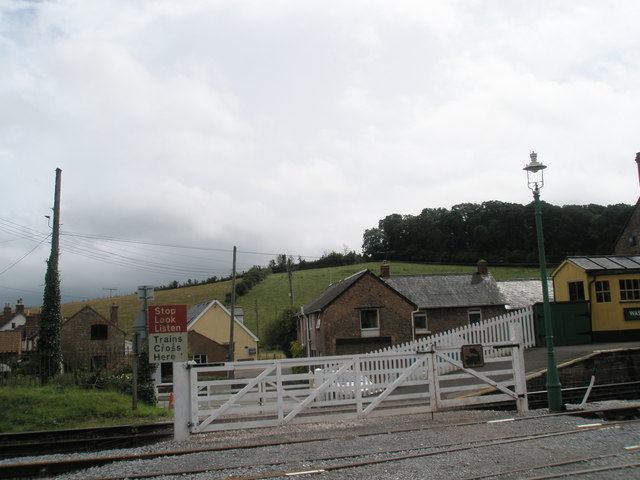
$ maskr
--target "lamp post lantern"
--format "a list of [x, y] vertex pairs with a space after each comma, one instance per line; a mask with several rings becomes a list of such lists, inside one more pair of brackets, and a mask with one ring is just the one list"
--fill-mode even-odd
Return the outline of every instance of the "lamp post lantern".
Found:
[[527, 173], [528, 187], [533, 191], [536, 229], [541, 280], [543, 293], [543, 311], [547, 352], [547, 369], [546, 382], [548, 406], [550, 411], [555, 412], [563, 410], [561, 386], [555, 358], [551, 311], [549, 299], [545, 253], [541, 215], [540, 190], [544, 184], [544, 177], [543, 172], [547, 167], [538, 161], [536, 152], [532, 152], [530, 156], [531, 162], [523, 168]]

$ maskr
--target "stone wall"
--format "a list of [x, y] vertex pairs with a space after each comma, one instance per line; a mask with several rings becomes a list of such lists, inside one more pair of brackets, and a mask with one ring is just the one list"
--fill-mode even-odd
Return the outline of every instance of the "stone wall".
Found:
[[[640, 381], [640, 349], [624, 349], [595, 353], [587, 358], [575, 361], [558, 368], [561, 385], [563, 389], [574, 387], [587, 387], [593, 374], [595, 378], [595, 385], [601, 385], [634, 381]], [[546, 390], [546, 373], [527, 381], [527, 388], [529, 392]], [[570, 402], [575, 402], [577, 398], [573, 398]], [[580, 395], [584, 395], [584, 391], [580, 391]], [[564, 402], [570, 401], [565, 397]]]

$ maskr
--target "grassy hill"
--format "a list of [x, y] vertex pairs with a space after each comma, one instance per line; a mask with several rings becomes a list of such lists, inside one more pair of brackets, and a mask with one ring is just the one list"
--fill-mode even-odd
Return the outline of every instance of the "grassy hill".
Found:
[[[260, 330], [279, 316], [282, 311], [290, 306], [288, 277], [286, 273], [270, 274], [248, 293], [236, 299], [236, 304], [244, 309], [245, 324], [260, 337]], [[346, 266], [294, 271], [292, 275], [293, 295], [293, 307], [297, 309], [306, 304], [331, 284], [367, 268], [379, 274], [380, 262], [372, 262]], [[155, 300], [149, 303], [155, 305], [185, 304], [189, 307], [195, 304], [215, 298], [223, 302], [227, 293], [231, 291], [231, 281], [155, 292]], [[108, 318], [110, 305], [113, 301], [119, 305], [119, 324], [127, 333], [130, 339], [131, 327], [136, 315], [143, 305], [136, 295], [128, 295], [62, 304], [62, 316], [69, 317], [88, 304]], [[476, 266], [457, 266], [416, 264], [399, 262], [391, 264], [391, 275], [450, 273], [475, 271]], [[489, 269], [495, 279], [532, 278], [537, 277], [540, 272], [536, 269], [496, 267]]]

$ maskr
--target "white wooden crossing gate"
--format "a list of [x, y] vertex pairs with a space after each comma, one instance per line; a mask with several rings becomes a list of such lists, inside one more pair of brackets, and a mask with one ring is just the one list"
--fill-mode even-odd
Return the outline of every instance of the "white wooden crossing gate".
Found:
[[[528, 410], [523, 354], [522, 337], [515, 328], [510, 342], [469, 346], [428, 346], [422, 350], [411, 352], [389, 352], [349, 356], [319, 357], [247, 362], [236, 362], [211, 366], [192, 363], [174, 363], [174, 431], [176, 440], [184, 440], [191, 434], [231, 429], [273, 426], [291, 423], [306, 423], [395, 414], [430, 412], [445, 408], [513, 400], [520, 412]], [[463, 348], [474, 353], [470, 357], [474, 366], [465, 365]], [[451, 365], [455, 370], [442, 374], [441, 364]], [[483, 367], [479, 361], [484, 357]]]

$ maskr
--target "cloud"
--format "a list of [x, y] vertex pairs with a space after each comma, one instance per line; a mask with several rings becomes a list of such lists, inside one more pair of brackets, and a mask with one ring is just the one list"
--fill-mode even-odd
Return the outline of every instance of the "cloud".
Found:
[[[639, 107], [640, 41], [636, 34], [640, 8], [632, 0], [604, 4], [594, 0], [571, 5], [556, 2], [463, 4], [459, 2], [377, 1], [141, 1], [135, 2], [59, 0], [54, 2], [0, 2], [0, 163], [3, 173], [0, 216], [47, 234], [46, 218], [52, 205], [54, 168], [62, 168], [63, 231], [170, 244], [213, 247], [220, 255], [201, 271], [184, 259], [193, 274], [229, 272], [232, 245], [243, 251], [317, 256], [328, 250], [360, 249], [362, 233], [390, 213], [417, 214], [424, 208], [494, 200], [528, 203], [531, 199], [521, 170], [533, 149], [549, 167], [543, 197], [551, 203], [635, 203], [638, 187], [633, 157], [638, 149], [635, 117]], [[162, 282], [175, 279], [168, 274], [101, 264], [99, 259], [68, 251], [64, 256], [64, 293], [86, 295], [87, 270], [101, 270], [105, 282], [131, 290], [147, 274]], [[11, 270], [11, 280], [0, 274], [0, 286], [19, 278], [24, 291], [38, 289], [47, 252], [40, 247]], [[180, 257], [148, 247], [146, 252], [92, 238], [86, 246], [111, 256], [155, 255], [179, 274]], [[0, 271], [34, 247], [34, 240], [21, 243], [0, 230], [0, 242], [12, 242], [0, 252]], [[269, 262], [269, 255], [243, 255], [244, 265]], [[10, 301], [15, 292], [0, 290]], [[92, 285], [93, 295], [105, 285]]]

